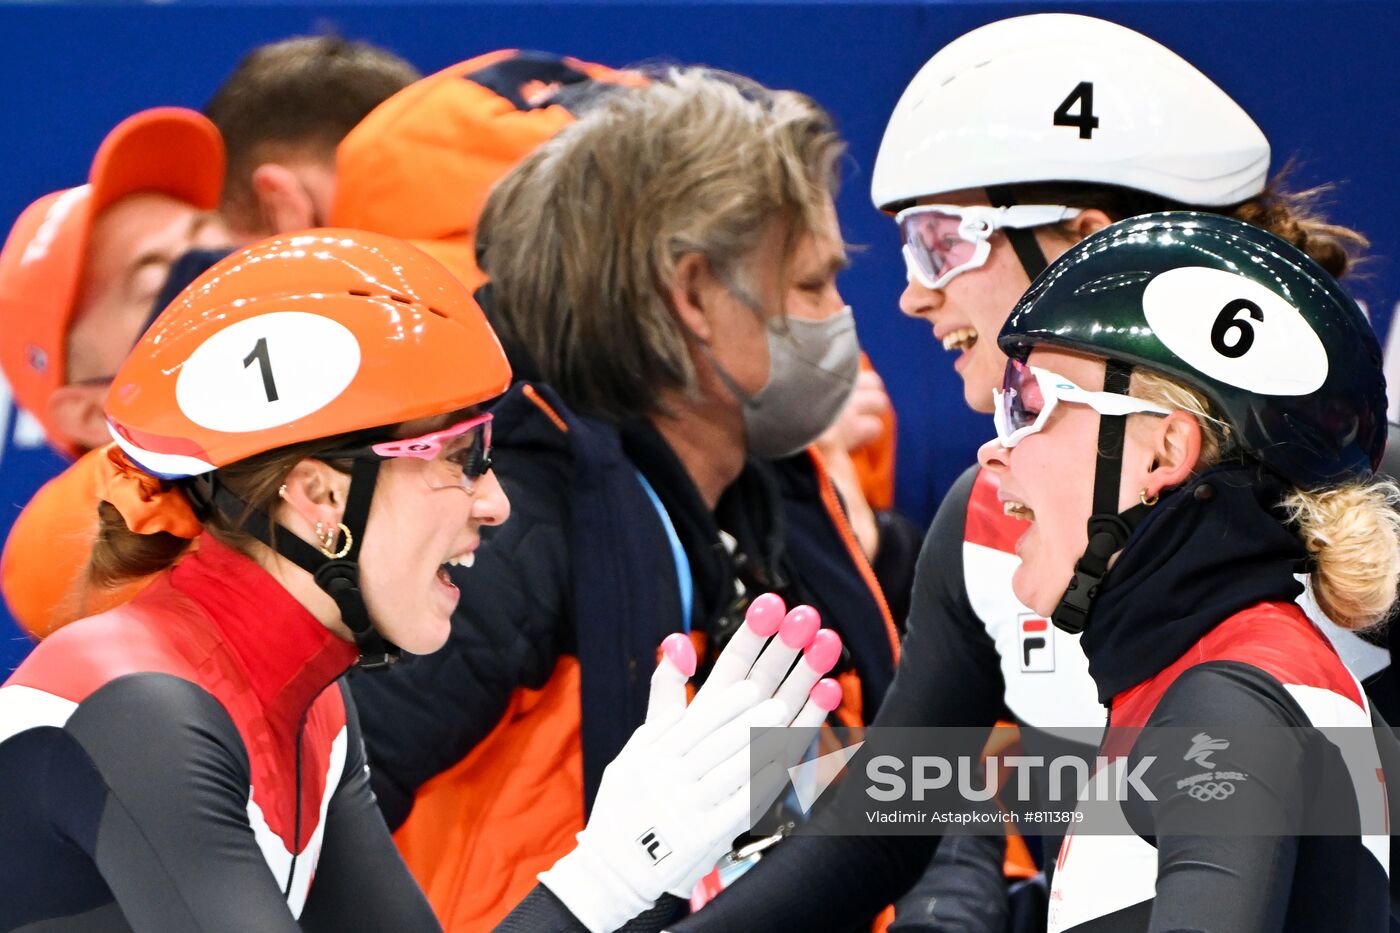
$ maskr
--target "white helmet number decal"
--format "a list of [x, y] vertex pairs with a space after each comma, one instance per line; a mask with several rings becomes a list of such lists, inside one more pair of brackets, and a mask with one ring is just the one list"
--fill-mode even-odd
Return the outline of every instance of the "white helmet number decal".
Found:
[[362, 359], [359, 344], [350, 330], [331, 318], [304, 312], [274, 312], [240, 321], [210, 336], [186, 359], [176, 383], [176, 401], [187, 418], [204, 428], [230, 433], [254, 431], [280, 426], [315, 412], [339, 396], [355, 377]]
[[1142, 299], [1145, 318], [1160, 341], [1185, 362], [1212, 379], [1251, 392], [1276, 396], [1298, 396], [1316, 391], [1327, 380], [1328, 355], [1320, 339], [1296, 307], [1275, 292], [1249, 278], [1223, 270], [1203, 267], [1176, 268], [1155, 277], [1146, 288]]

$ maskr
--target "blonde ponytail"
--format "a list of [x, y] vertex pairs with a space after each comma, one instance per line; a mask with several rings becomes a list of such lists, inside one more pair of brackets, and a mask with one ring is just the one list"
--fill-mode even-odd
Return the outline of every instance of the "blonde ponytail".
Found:
[[1367, 627], [1387, 618], [1395, 601], [1400, 570], [1400, 487], [1389, 481], [1376, 480], [1317, 490], [1293, 490], [1281, 504], [1316, 565], [1310, 580], [1320, 608], [1336, 625], [1353, 630]]

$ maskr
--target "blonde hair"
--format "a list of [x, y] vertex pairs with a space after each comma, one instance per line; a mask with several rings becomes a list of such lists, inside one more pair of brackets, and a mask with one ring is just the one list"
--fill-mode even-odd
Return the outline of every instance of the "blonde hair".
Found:
[[492, 282], [493, 323], [531, 355], [541, 374], [569, 403], [585, 411], [622, 421], [655, 410], [661, 389], [694, 390], [695, 374], [686, 336], [666, 296], [680, 256], [701, 253], [718, 276], [744, 288], [755, 248], [776, 222], [787, 235], [787, 252], [805, 232], [830, 233], [827, 206], [835, 188], [837, 162], [844, 149], [828, 114], [809, 98], [793, 91], [774, 91], [739, 76], [702, 68], [668, 70], [647, 86], [616, 93], [531, 154], [495, 187], [483, 210], [478, 233], [478, 255]]
[[[1279, 506], [1315, 564], [1309, 578], [1318, 605], [1331, 621], [1347, 630], [1363, 629], [1387, 619], [1397, 598], [1397, 581], [1400, 577], [1400, 487], [1386, 479], [1357, 480], [1322, 489], [1290, 489]], [[1153, 370], [1135, 369], [1131, 389], [1133, 396], [1193, 414], [1202, 428], [1202, 446], [1198, 467], [1208, 467], [1230, 456], [1235, 448], [1231, 426], [1216, 414], [1206, 397], [1196, 390]]]

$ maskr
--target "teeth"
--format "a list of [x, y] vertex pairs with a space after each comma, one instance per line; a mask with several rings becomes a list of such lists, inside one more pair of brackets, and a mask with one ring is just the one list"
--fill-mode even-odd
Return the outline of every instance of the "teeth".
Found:
[[970, 349], [977, 341], [978, 333], [975, 328], [965, 327], [954, 331], [945, 336], [942, 341], [943, 346], [946, 351]]
[[447, 566], [460, 566], [468, 569], [474, 565], [475, 551], [456, 557], [450, 558], [444, 562]]
[[1026, 521], [1034, 521], [1034, 512], [1022, 503], [1011, 501], [1004, 501], [1003, 506], [1004, 514], [1011, 517]]

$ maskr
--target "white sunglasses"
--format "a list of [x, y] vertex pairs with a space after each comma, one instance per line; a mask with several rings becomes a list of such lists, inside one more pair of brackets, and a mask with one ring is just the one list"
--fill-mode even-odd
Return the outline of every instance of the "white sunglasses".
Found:
[[1163, 416], [1173, 414], [1172, 410], [1127, 395], [1082, 389], [1066, 378], [1052, 372], [1011, 359], [1007, 363], [1002, 390], [994, 390], [994, 421], [999, 442], [1004, 449], [1014, 448], [1023, 438], [1041, 431], [1059, 401], [1088, 405], [1102, 415], [1149, 414]]
[[900, 211], [895, 218], [904, 241], [903, 251], [910, 281], [916, 281], [928, 289], [940, 289], [962, 272], [981, 267], [990, 253], [990, 237], [1000, 228], [1029, 228], [1057, 223], [1077, 216], [1081, 209], [1051, 205], [1019, 205], [999, 207], [982, 206], [920, 205]]

